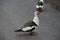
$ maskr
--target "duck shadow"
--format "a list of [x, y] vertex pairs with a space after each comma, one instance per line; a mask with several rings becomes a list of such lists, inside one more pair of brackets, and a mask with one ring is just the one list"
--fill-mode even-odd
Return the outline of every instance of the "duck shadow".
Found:
[[16, 37], [17, 39], [22, 40], [20, 39], [25, 40], [33, 40], [33, 39], [37, 40], [39, 36], [38, 33], [28, 34], [30, 33], [19, 33], [21, 34], [17, 34]]
[[21, 33], [16, 36], [18, 37], [27, 37], [34, 36], [38, 36], [38, 33], [34, 32], [35, 33]]

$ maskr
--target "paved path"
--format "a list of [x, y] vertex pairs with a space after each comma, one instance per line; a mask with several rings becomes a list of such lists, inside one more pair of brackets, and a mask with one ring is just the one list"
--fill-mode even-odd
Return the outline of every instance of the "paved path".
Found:
[[35, 0], [0, 0], [0, 40], [60, 40], [60, 12], [54, 9], [49, 5], [45, 4], [45, 8], [43, 12], [42, 11], [42, 15], [38, 18], [40, 18], [40, 25], [39, 26], [36, 34], [30, 36], [30, 35], [27, 34], [29, 33], [16, 33], [14, 32], [15, 28], [20, 27], [16, 24], [19, 24], [21, 26], [26, 22], [32, 19], [33, 19], [33, 14], [35, 13], [33, 13], [35, 10], [35, 6], [37, 1]]

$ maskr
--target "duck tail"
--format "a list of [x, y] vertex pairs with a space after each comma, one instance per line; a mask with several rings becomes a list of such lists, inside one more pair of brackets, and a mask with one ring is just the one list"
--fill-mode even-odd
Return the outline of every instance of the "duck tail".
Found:
[[23, 31], [19, 28], [14, 31], [15, 32], [19, 32]]

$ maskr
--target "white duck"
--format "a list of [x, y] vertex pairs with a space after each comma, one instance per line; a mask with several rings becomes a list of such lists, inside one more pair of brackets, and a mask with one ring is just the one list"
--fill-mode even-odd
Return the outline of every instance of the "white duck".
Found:
[[38, 17], [40, 13], [41, 12], [37, 11], [35, 12], [34, 13], [34, 19], [29, 21], [19, 28], [14, 31], [16, 32], [32, 32], [39, 24], [39, 18]]

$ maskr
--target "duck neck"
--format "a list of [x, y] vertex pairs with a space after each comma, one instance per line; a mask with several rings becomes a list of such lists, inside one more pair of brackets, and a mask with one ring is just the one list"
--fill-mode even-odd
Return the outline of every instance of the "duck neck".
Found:
[[35, 22], [38, 26], [39, 24], [39, 20], [38, 16], [35, 16], [33, 20], [33, 22]]

